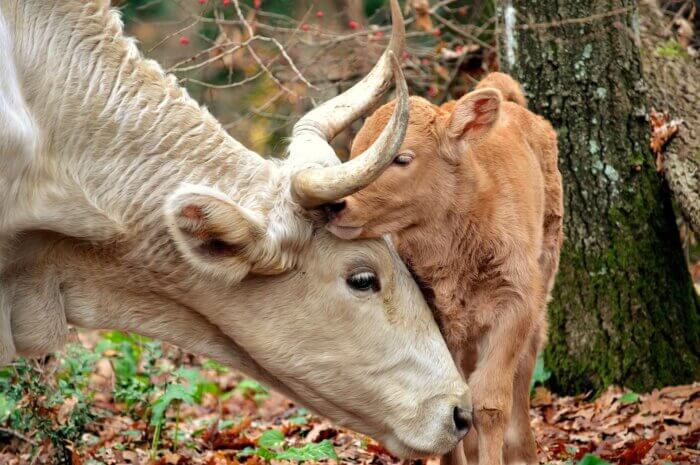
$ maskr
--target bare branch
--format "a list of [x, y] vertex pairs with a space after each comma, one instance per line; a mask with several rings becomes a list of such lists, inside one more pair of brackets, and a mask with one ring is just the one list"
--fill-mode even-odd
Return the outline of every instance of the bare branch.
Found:
[[[303, 83], [304, 82], [308, 87], [315, 88], [300, 72], [281, 44], [276, 39], [267, 37], [260, 36], [259, 39], [273, 43], [278, 49], [287, 62]], [[294, 96], [296, 93], [285, 86], [268, 68], [250, 45], [246, 44], [248, 50], [253, 58], [258, 64], [270, 77], [278, 86]], [[253, 29], [242, 13], [239, 2], [238, 0], [233, 1], [238, 16], [251, 38], [255, 36]]]
[[[259, 38], [257, 37], [252, 37], [239, 44], [237, 44], [218, 55], [211, 57], [206, 60], [195, 65], [179, 68], [173, 67], [168, 70], [170, 72], [181, 72], [190, 71], [201, 68], [207, 65], [215, 62], [222, 59], [226, 56], [231, 54], [244, 47], [248, 46], [249, 43]], [[211, 48], [213, 49], [217, 48], [221, 46], [216, 46]]]
[[34, 446], [38, 446], [38, 443], [34, 440], [13, 429], [8, 428], [0, 427], [0, 432], [9, 435], [13, 436], [17, 438]]
[[199, 20], [195, 20], [195, 21], [179, 30], [172, 33], [166, 36], [147, 51], [147, 53], [150, 53], [157, 48], [174, 36], [179, 35], [186, 31], [190, 29], [199, 23]]
[[246, 84], [256, 79], [265, 73], [261, 71], [253, 75], [236, 82], [225, 84], [218, 85], [214, 84], [207, 83], [193, 78], [184, 78], [180, 79], [179, 83], [191, 82], [202, 86], [213, 89], [228, 89], [238, 87]]

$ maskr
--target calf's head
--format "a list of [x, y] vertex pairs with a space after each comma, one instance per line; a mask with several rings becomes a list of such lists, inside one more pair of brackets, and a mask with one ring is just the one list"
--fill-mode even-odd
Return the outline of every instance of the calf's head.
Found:
[[[439, 107], [419, 97], [410, 97], [410, 116], [406, 135], [392, 163], [378, 179], [362, 190], [328, 207], [331, 219], [326, 227], [338, 237], [346, 239], [363, 238], [376, 238], [420, 225], [437, 217], [438, 210], [451, 204], [458, 187], [463, 190], [465, 186], [458, 186], [457, 170], [460, 165], [468, 162], [469, 148], [483, 139], [498, 120], [501, 98], [499, 90], [486, 88], [472, 92], [455, 101], [449, 102]], [[381, 107], [366, 121], [353, 142], [351, 158], [355, 158], [374, 142], [385, 127], [397, 102], [393, 101]]]

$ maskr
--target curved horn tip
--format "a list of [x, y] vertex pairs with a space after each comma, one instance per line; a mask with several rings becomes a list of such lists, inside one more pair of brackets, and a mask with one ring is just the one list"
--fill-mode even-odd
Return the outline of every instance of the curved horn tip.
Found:
[[390, 8], [392, 20], [392, 24], [403, 23], [403, 15], [398, 0], [390, 0]]
[[403, 75], [402, 65], [398, 57], [391, 51], [389, 51], [388, 54], [391, 64], [394, 79], [396, 87], [397, 99], [401, 100], [408, 97], [408, 89], [404, 74]]
[[405, 45], [405, 29], [404, 18], [399, 5], [398, 0], [390, 0], [390, 5], [392, 25], [392, 33], [388, 49], [389, 48], [397, 54], [399, 59], [403, 59], [403, 53]]

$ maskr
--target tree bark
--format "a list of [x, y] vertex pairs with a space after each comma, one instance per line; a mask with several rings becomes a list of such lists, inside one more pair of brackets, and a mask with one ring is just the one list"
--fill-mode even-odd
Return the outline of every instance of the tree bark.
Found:
[[558, 278], [549, 307], [550, 329], [544, 364], [553, 371], [553, 388], [568, 393], [601, 388], [613, 383], [639, 390], [693, 381], [700, 377], [700, 330], [698, 302], [684, 260], [669, 194], [661, 176], [656, 173], [654, 156], [650, 153], [646, 98], [639, 49], [639, 20], [634, 0], [502, 0], [499, 32], [502, 68], [523, 83], [533, 111], [548, 118], [559, 132], [559, 164], [564, 179], [566, 236]]
[[700, 57], [692, 58], [676, 41], [667, 21], [653, 0], [647, 0], [640, 3], [642, 57], [645, 79], [649, 88], [649, 102], [657, 111], [668, 110], [672, 119], [681, 118], [684, 122], [678, 134], [665, 149], [664, 174], [684, 218], [695, 233], [700, 235], [700, 110]]

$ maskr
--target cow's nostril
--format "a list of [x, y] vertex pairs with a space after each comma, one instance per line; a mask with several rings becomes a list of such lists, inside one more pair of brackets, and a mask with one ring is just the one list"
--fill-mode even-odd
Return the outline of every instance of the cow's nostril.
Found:
[[472, 413], [471, 409], [467, 409], [460, 407], [455, 407], [454, 409], [453, 416], [455, 427], [459, 434], [464, 435], [469, 431], [472, 425]]
[[325, 207], [328, 213], [335, 214], [339, 213], [340, 212], [345, 208], [347, 204], [346, 200], [342, 199], [326, 205]]

